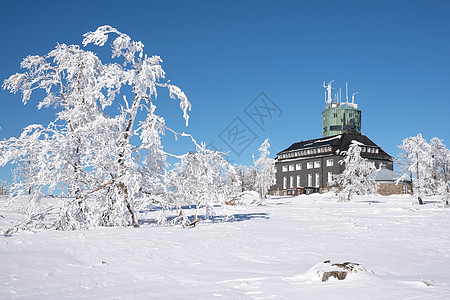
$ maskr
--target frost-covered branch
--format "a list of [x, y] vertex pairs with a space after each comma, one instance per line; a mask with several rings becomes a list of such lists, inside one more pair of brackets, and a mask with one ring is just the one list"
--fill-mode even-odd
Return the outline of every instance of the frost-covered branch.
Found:
[[[115, 36], [111, 44], [112, 58], [124, 61], [104, 63], [95, 53], [84, 49], [77, 45], [58, 44], [55, 49], [42, 56], [36, 55], [25, 58], [20, 66], [26, 71], [13, 75], [3, 82], [3, 88], [15, 93], [21, 91], [23, 103], [29, 103], [35, 90], [40, 89], [46, 94], [38, 102], [38, 108], [54, 107], [57, 111], [55, 120], [47, 126], [35, 125], [28, 126], [19, 137], [0, 142], [1, 155], [0, 164], [12, 163], [17, 165], [15, 182], [11, 188], [17, 199], [29, 198], [25, 205], [30, 216], [37, 216], [36, 212], [45, 212], [39, 199], [43, 191], [60, 193], [62, 197], [56, 215], [51, 218], [39, 218], [49, 227], [66, 230], [102, 226], [138, 226], [139, 210], [148, 206], [151, 198], [159, 198], [163, 204], [172, 200], [163, 198], [167, 191], [167, 154], [161, 145], [161, 136], [167, 128], [164, 118], [155, 113], [158, 90], [167, 89], [170, 97], [179, 101], [184, 120], [188, 123], [191, 105], [183, 91], [179, 87], [163, 81], [166, 75], [161, 65], [162, 59], [158, 56], [146, 56], [142, 42], [133, 40], [127, 35], [110, 26], [106, 25], [84, 35], [83, 46], [104, 46], [110, 36]], [[196, 148], [200, 147], [191, 135]], [[123, 89], [126, 85], [132, 89]]]
[[376, 169], [373, 163], [361, 157], [361, 148], [356, 144], [351, 144], [345, 154], [345, 158], [338, 162], [345, 166], [344, 171], [340, 174], [334, 175], [332, 181], [328, 184], [337, 186], [340, 201], [350, 201], [354, 195], [359, 195], [372, 194], [377, 192], [377, 188], [374, 176]]

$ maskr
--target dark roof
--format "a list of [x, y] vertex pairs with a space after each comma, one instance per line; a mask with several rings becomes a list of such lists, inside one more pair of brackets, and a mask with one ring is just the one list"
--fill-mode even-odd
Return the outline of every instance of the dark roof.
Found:
[[319, 147], [326, 146], [333, 146], [333, 151], [340, 150], [337, 152], [347, 151], [351, 143], [355, 143], [363, 147], [365, 146], [377, 148], [379, 149], [379, 153], [370, 153], [366, 152], [362, 153], [362, 156], [367, 157], [371, 157], [392, 160], [392, 157], [389, 155], [365, 135], [344, 133], [339, 135], [328, 137], [321, 138], [298, 142], [291, 145], [291, 146], [280, 152], [278, 154], [295, 150], [300, 150]]

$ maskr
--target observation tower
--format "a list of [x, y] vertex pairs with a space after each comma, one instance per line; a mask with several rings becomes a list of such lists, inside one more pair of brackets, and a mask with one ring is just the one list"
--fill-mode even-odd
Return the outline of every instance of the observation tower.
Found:
[[334, 98], [332, 98], [332, 86], [333, 80], [326, 85], [323, 82], [323, 87], [326, 89], [325, 94], [325, 100], [326, 106], [322, 113], [322, 137], [329, 137], [345, 133], [356, 134], [361, 134], [361, 110], [358, 109], [358, 105], [354, 102], [355, 96], [358, 92], [353, 93], [350, 102], [348, 98], [348, 85], [346, 82], [346, 93], [345, 102], [342, 101], [342, 93], [339, 87], [339, 91], [334, 94]]

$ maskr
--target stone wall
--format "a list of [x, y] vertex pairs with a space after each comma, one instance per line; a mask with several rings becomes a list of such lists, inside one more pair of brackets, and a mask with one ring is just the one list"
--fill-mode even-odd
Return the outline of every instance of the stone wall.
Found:
[[[410, 183], [399, 184], [397, 185], [393, 183], [381, 183], [379, 184], [378, 185], [378, 194], [381, 195], [386, 196], [396, 194], [404, 194], [404, 186], [406, 186], [406, 193], [411, 195], [412, 191], [412, 187]], [[278, 193], [279, 196], [286, 196], [286, 190], [280, 190], [278, 191], [274, 190], [270, 190], [268, 195], [275, 195]], [[334, 188], [339, 192], [339, 188], [336, 187], [324, 187], [319, 189], [319, 193], [323, 193], [330, 192]]]
[[409, 194], [413, 191], [412, 190], [411, 184], [398, 184], [398, 185], [391, 183], [380, 183], [378, 187], [378, 194], [385, 196], [386, 196], [394, 194], [404, 194], [404, 186], [406, 186], [406, 193]]

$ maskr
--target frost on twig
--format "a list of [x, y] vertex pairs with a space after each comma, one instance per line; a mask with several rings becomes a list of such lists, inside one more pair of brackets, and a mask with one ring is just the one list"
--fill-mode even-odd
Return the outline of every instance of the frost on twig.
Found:
[[[164, 80], [166, 75], [161, 65], [162, 59], [158, 56], [146, 56], [142, 42], [133, 40], [127, 35], [106, 24], [91, 32], [84, 34], [83, 46], [104, 46], [110, 37], [113, 62], [105, 64], [93, 51], [88, 51], [77, 45], [59, 44], [45, 56], [36, 55], [25, 58], [20, 66], [27, 71], [13, 75], [3, 83], [3, 88], [15, 93], [20, 91], [25, 105], [30, 101], [34, 91], [39, 89], [44, 91], [44, 96], [38, 103], [38, 108], [54, 107], [57, 111], [55, 120], [46, 126], [39, 124], [28, 126], [19, 137], [0, 142], [0, 165], [11, 163], [17, 165], [15, 172], [15, 181], [11, 188], [14, 198], [24, 202], [26, 220], [7, 233], [25, 229], [52, 228], [62, 230], [84, 229], [99, 226], [139, 226], [141, 214], [153, 206], [158, 206], [163, 210], [158, 223], [192, 225], [199, 221], [200, 210], [206, 209], [205, 217], [213, 215], [215, 207], [220, 206], [228, 199], [238, 185], [235, 170], [223, 157], [224, 153], [208, 150], [203, 143], [197, 143], [191, 135], [174, 131], [165, 124], [165, 119], [157, 114], [155, 102], [160, 90], [168, 90], [169, 97], [178, 101], [187, 127], [191, 105], [185, 93], [178, 87]], [[180, 136], [191, 138], [196, 151], [180, 155], [173, 155], [163, 150], [161, 139], [166, 130]], [[59, 202], [48, 207], [39, 200], [43, 193], [60, 193]], [[182, 207], [187, 203], [196, 205], [195, 217], [186, 216]], [[166, 160], [167, 155], [178, 159], [179, 163], [170, 169]], [[168, 220], [168, 211], [175, 211], [177, 216]]]

